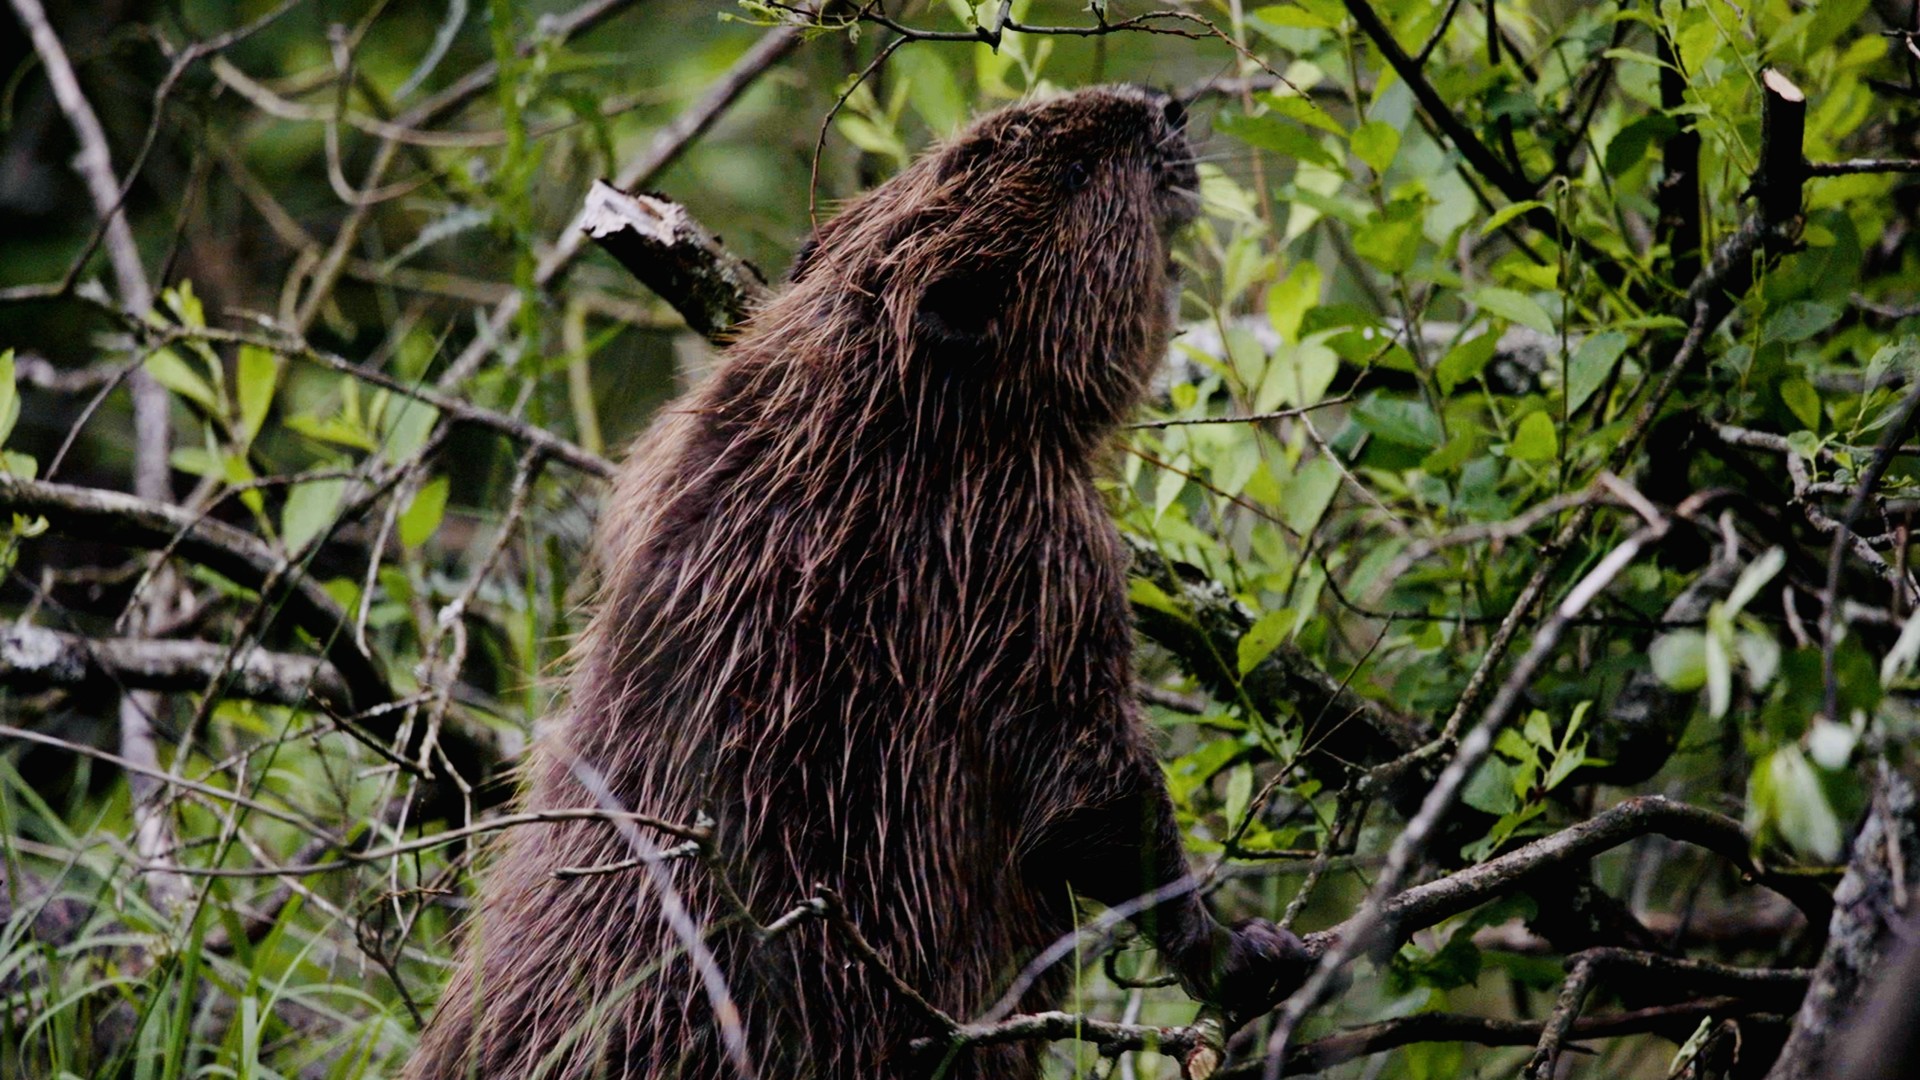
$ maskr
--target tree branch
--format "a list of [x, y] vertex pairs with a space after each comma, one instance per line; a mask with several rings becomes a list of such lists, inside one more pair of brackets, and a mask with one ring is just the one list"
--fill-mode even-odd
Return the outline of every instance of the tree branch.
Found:
[[[1537, 1042], [1544, 1025], [1537, 1021], [1505, 1020], [1447, 1013], [1423, 1013], [1345, 1030], [1301, 1046], [1289, 1054], [1282, 1075], [1302, 1075], [1320, 1072], [1358, 1058], [1421, 1042], [1470, 1042], [1490, 1046], [1525, 1046]], [[1574, 1038], [1609, 1038], [1648, 1033], [1696, 1023], [1704, 1016], [1738, 1016], [1753, 1013], [1752, 1006], [1736, 998], [1711, 998], [1602, 1016], [1580, 1018], [1569, 1031]], [[1245, 1080], [1260, 1075], [1259, 1061], [1241, 1064], [1219, 1074], [1220, 1080]]]
[[1562, 1046], [1577, 1022], [1582, 1005], [1593, 985], [1602, 979], [1617, 987], [1632, 983], [1642, 995], [1650, 993], [1665, 996], [1707, 992], [1727, 995], [1755, 1009], [1782, 1011], [1796, 1006], [1805, 992], [1810, 972], [1803, 969], [1752, 969], [1618, 948], [1593, 948], [1566, 958], [1569, 974], [1559, 999], [1543, 1027], [1536, 1051], [1523, 1072], [1524, 1080], [1547, 1080], [1554, 1075]]
[[53, 532], [150, 550], [172, 552], [217, 572], [245, 588], [260, 590], [281, 582], [277, 594], [262, 599], [281, 603], [289, 621], [314, 637], [348, 689], [355, 709], [363, 710], [394, 699], [380, 661], [359, 649], [342, 610], [318, 584], [252, 534], [172, 505], [153, 502], [116, 492], [31, 480], [0, 474], [0, 511], [45, 518]]
[[1326, 775], [1344, 777], [1352, 767], [1394, 760], [1431, 741], [1433, 731], [1423, 720], [1405, 716], [1348, 688], [1315, 665], [1296, 644], [1283, 643], [1244, 676], [1237, 670], [1237, 643], [1254, 622], [1253, 612], [1214, 581], [1182, 577], [1155, 548], [1132, 538], [1132, 574], [1151, 583], [1174, 602], [1175, 612], [1145, 601], [1133, 604], [1139, 630], [1167, 651], [1219, 701], [1246, 701], [1263, 714], [1275, 715], [1290, 711], [1306, 725], [1307, 763]]
[[[1853, 846], [1847, 870], [1838, 888], [1826, 946], [1784, 1046], [1767, 1080], [1801, 1080], [1826, 1074], [1844, 1046], [1841, 1036], [1848, 1021], [1866, 1005], [1895, 945], [1911, 932], [1911, 899], [1920, 885], [1920, 801], [1910, 780], [1883, 765], [1873, 807]], [[1909, 1018], [1914, 1014], [1911, 1002], [1906, 1009]]]
[[1920, 173], [1920, 159], [1861, 158], [1834, 162], [1813, 163], [1808, 166], [1808, 175], [1814, 177], [1831, 177], [1848, 175], [1878, 173]]
[[[1580, 822], [1483, 863], [1399, 893], [1386, 902], [1382, 913], [1396, 941], [1495, 898], [1513, 893], [1530, 877], [1582, 862], [1642, 836], [1660, 835], [1706, 849], [1730, 861], [1745, 877], [1785, 897], [1816, 923], [1826, 920], [1833, 901], [1817, 883], [1791, 875], [1774, 874], [1755, 864], [1751, 856], [1751, 839], [1738, 822], [1719, 814], [1658, 796], [1632, 798]], [[1354, 918], [1308, 938], [1308, 944], [1350, 937], [1358, 926]]]
[[691, 329], [709, 339], [721, 337], [768, 294], [766, 279], [758, 270], [724, 249], [718, 240], [678, 204], [652, 195], [628, 195], [602, 180], [594, 182], [579, 218], [580, 228], [637, 279], [661, 297], [675, 297], [674, 306], [686, 318]]
[[[1382, 56], [1408, 86], [1421, 106], [1471, 166], [1497, 188], [1509, 201], [1520, 202], [1535, 198], [1535, 186], [1509, 169], [1465, 124], [1426, 77], [1419, 63], [1401, 47], [1384, 21], [1366, 0], [1345, 0], [1345, 6], [1359, 27], [1381, 52]], [[1546, 217], [1545, 232], [1554, 233], [1551, 214], [1543, 209], [1532, 212]]]
[[19, 624], [0, 631], [0, 684], [16, 691], [33, 692], [47, 689], [84, 690], [106, 680], [124, 689], [198, 693], [217, 680], [228, 697], [294, 707], [309, 707], [317, 700], [324, 706], [343, 711], [350, 708], [351, 695], [345, 681], [329, 663], [307, 657], [249, 648], [228, 665], [228, 646], [208, 642], [128, 638], [95, 638]]

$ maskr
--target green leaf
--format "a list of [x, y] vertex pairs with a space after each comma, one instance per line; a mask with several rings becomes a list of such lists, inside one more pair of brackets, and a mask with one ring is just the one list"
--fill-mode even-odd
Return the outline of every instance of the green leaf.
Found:
[[1267, 412], [1286, 405], [1309, 406], [1320, 403], [1339, 370], [1339, 356], [1321, 340], [1308, 340], [1292, 346], [1282, 345], [1272, 357], [1253, 405], [1255, 412]]
[[1479, 230], [1479, 235], [1485, 236], [1497, 230], [1514, 219], [1530, 211], [1537, 209], [1549, 209], [1548, 205], [1538, 200], [1525, 200], [1506, 206], [1492, 214]]
[[398, 533], [401, 543], [409, 549], [417, 548], [433, 535], [441, 523], [448, 500], [449, 482], [447, 476], [436, 476], [420, 488], [398, 519]]
[[1625, 351], [1629, 342], [1628, 336], [1622, 331], [1610, 329], [1589, 336], [1583, 340], [1568, 361], [1566, 392], [1567, 409], [1570, 414], [1578, 412], [1591, 396], [1603, 385]]
[[1529, 742], [1536, 746], [1548, 751], [1555, 750], [1556, 742], [1553, 736], [1551, 721], [1543, 710], [1531, 710], [1523, 725], [1522, 733]]
[[16, 383], [14, 349], [0, 350], [0, 445], [4, 445], [17, 421], [21, 409]]
[[1554, 333], [1555, 327], [1551, 318], [1540, 304], [1525, 294], [1506, 288], [1490, 286], [1468, 291], [1465, 295], [1467, 300], [1488, 313], [1549, 335]]
[[1237, 826], [1247, 812], [1251, 804], [1253, 792], [1253, 771], [1250, 764], [1243, 762], [1229, 772], [1225, 795], [1224, 816], [1230, 826]]
[[1763, 689], [1770, 684], [1779, 667], [1781, 656], [1781, 650], [1778, 641], [1769, 633], [1744, 630], [1736, 635], [1736, 644], [1749, 685], [1757, 689]]
[[1338, 136], [1346, 137], [1345, 128], [1309, 97], [1287, 93], [1274, 92], [1266, 95], [1261, 99], [1277, 114], [1309, 127], [1313, 127]]
[[1541, 781], [1541, 787], [1547, 791], [1554, 791], [1581, 766], [1589, 761], [1585, 753], [1588, 743], [1587, 739], [1583, 738], [1577, 744], [1562, 752], [1556, 753], [1546, 774]]
[[1355, 252], [1385, 273], [1399, 273], [1411, 268], [1418, 253], [1422, 233], [1425, 204], [1419, 200], [1408, 199], [1394, 202], [1353, 232], [1351, 242]]
[[[1414, 984], [1444, 991], [1472, 985], [1478, 980], [1482, 967], [1482, 956], [1479, 949], [1473, 945], [1473, 933], [1455, 931], [1443, 946], [1429, 956], [1417, 946], [1405, 946], [1394, 960], [1397, 973]], [[1443, 1075], [1460, 1076], [1460, 1071]]]
[[1891, 685], [1909, 674], [1920, 657], [1920, 610], [1916, 610], [1906, 621], [1894, 645], [1882, 659], [1880, 670], [1880, 681], [1885, 685]]
[[1202, 782], [1219, 772], [1230, 761], [1244, 750], [1244, 744], [1237, 737], [1225, 737], [1205, 742], [1191, 752], [1164, 764], [1163, 769], [1170, 793], [1177, 805], [1189, 805], [1193, 794]]
[[1897, 341], [1881, 346], [1870, 359], [1865, 372], [1864, 380], [1866, 387], [1873, 388], [1881, 387], [1890, 372], [1897, 371], [1911, 375], [1920, 369], [1920, 341], [1912, 337], [1904, 337]]
[[1837, 308], [1820, 302], [1803, 300], [1786, 304], [1767, 319], [1762, 336], [1762, 343], [1777, 341], [1792, 343], [1806, 340], [1832, 324], [1840, 316]]
[[1606, 147], [1604, 166], [1607, 174], [1617, 178], [1637, 165], [1644, 157], [1648, 148], [1656, 140], [1663, 140], [1678, 132], [1678, 125], [1671, 117], [1655, 113], [1629, 123], [1613, 136]]
[[204, 447], [178, 447], [169, 454], [169, 466], [174, 470], [201, 477], [213, 477], [221, 475], [223, 471], [220, 456], [217, 452]]
[[1601, 54], [1604, 58], [1627, 63], [1636, 63], [1656, 68], [1671, 69], [1674, 65], [1662, 60], [1651, 54], [1643, 51], [1621, 47], [1614, 47], [1603, 50]]
[[439, 409], [408, 397], [383, 413], [381, 426], [384, 436], [381, 452], [387, 460], [397, 462], [408, 461], [425, 445], [439, 419]]
[[1867, 0], [1824, 0], [1810, 9], [1811, 18], [1806, 24], [1804, 37], [1800, 43], [1803, 56], [1811, 56], [1829, 47], [1844, 33], [1855, 27], [1868, 6]]
[[365, 427], [346, 415], [323, 417], [301, 414], [288, 417], [285, 422], [288, 428], [318, 440], [358, 450], [377, 451], [380, 445], [365, 431]]
[[1489, 756], [1462, 789], [1461, 798], [1467, 805], [1490, 815], [1504, 815], [1518, 808], [1520, 801], [1513, 791], [1514, 767], [1499, 756]]
[[1295, 620], [1295, 611], [1283, 608], [1267, 612], [1242, 635], [1237, 644], [1237, 665], [1239, 674], [1244, 676], [1270, 655], [1285, 639]]
[[1373, 120], [1362, 125], [1351, 134], [1350, 146], [1354, 154], [1378, 176], [1384, 174], [1396, 155], [1400, 144], [1400, 135], [1397, 129], [1383, 121]]
[[198, 404], [208, 415], [219, 416], [224, 413], [216, 391], [176, 353], [168, 348], [151, 353], [144, 362], [143, 367], [159, 384], [174, 393]]
[[1317, 457], [1304, 464], [1286, 483], [1279, 511], [1283, 524], [1296, 533], [1304, 534], [1315, 526], [1339, 487], [1341, 475], [1336, 464], [1323, 457]]
[[252, 345], [243, 345], [238, 353], [236, 393], [239, 410], [239, 433], [243, 446], [250, 445], [260, 430], [272, 403], [280, 370], [280, 359], [268, 350]]
[[1184, 623], [1192, 623], [1188, 613], [1154, 582], [1145, 578], [1133, 577], [1128, 581], [1128, 600], [1133, 606], [1142, 607], [1172, 616]]
[[1302, 261], [1295, 264], [1286, 277], [1269, 288], [1266, 299], [1268, 317], [1283, 343], [1291, 344], [1298, 341], [1300, 325], [1306, 313], [1320, 302], [1322, 287], [1322, 275], [1317, 265], [1310, 261]]
[[1422, 451], [1430, 451], [1441, 445], [1443, 434], [1439, 420], [1423, 401], [1391, 397], [1377, 392], [1363, 399], [1354, 409], [1353, 418], [1362, 426], [1383, 440]]
[[1537, 757], [1538, 749], [1518, 731], [1509, 727], [1502, 728], [1495, 740], [1495, 750], [1516, 762], [1533, 763]]
[[1789, 377], [1779, 384], [1778, 391], [1782, 401], [1807, 431], [1819, 432], [1822, 412], [1820, 398], [1815, 388], [1803, 378]]
[[1537, 411], [1530, 414], [1521, 421], [1507, 449], [1509, 458], [1527, 461], [1545, 461], [1554, 459], [1559, 453], [1559, 441], [1554, 421], [1544, 412]]
[[184, 325], [193, 328], [202, 328], [206, 326], [202, 302], [195, 294], [191, 280], [181, 282], [178, 286], [162, 291], [162, 300], [168, 308], [174, 311]]
[[[1756, 767], [1749, 791], [1750, 804], [1758, 799], [1763, 816], [1775, 826], [1783, 839], [1794, 848], [1828, 862], [1835, 862], [1840, 856], [1843, 837], [1841, 824], [1813, 767], [1797, 745], [1790, 744], [1778, 748]], [[1764, 771], [1765, 783], [1754, 783]]]
[[1666, 686], [1678, 691], [1691, 691], [1699, 689], [1706, 682], [1705, 637], [1700, 630], [1684, 629], [1662, 635], [1654, 640], [1649, 647], [1649, 658], [1653, 672]]
[[1729, 616], [1739, 613], [1786, 564], [1786, 554], [1782, 548], [1776, 546], [1770, 548], [1746, 567], [1729, 592], [1722, 606]]
[[1436, 378], [1443, 394], [1451, 394], [1457, 386], [1479, 376], [1495, 354], [1498, 336], [1490, 331], [1456, 345], [1440, 361], [1436, 368]]
[[1155, 479], [1153, 504], [1155, 521], [1159, 520], [1174, 505], [1189, 482], [1186, 472], [1191, 471], [1191, 462], [1184, 453], [1169, 464], [1173, 467], [1160, 469]]
[[1252, 116], [1241, 113], [1221, 113], [1214, 121], [1215, 131], [1260, 149], [1268, 150], [1298, 161], [1310, 162], [1339, 170], [1342, 164], [1319, 140], [1306, 130], [1271, 113]]
[[1829, 770], [1838, 770], [1846, 767], [1849, 763], [1859, 739], [1852, 727], [1820, 717], [1815, 717], [1807, 734], [1806, 745], [1808, 755], [1817, 766]]
[[882, 126], [866, 117], [843, 112], [835, 119], [835, 126], [842, 136], [859, 149], [877, 156], [885, 157], [902, 166], [910, 160], [910, 155], [897, 133]]
[[1311, 29], [1322, 30], [1335, 28], [1339, 23], [1304, 8], [1291, 5], [1271, 5], [1259, 8], [1250, 13], [1253, 18], [1277, 27], [1297, 29]]
[[1716, 719], [1724, 718], [1729, 708], [1731, 700], [1731, 627], [1726, 621], [1710, 619], [1703, 641], [1703, 656], [1706, 678], [1706, 685], [1710, 716]]
[[289, 553], [298, 553], [331, 525], [346, 488], [344, 479], [321, 479], [307, 481], [294, 486], [288, 494], [281, 516], [281, 539]]
[[908, 99], [914, 111], [935, 134], [943, 137], [956, 131], [967, 119], [967, 101], [958, 81], [939, 50], [933, 49], [900, 50], [894, 57], [894, 63], [903, 65], [903, 77], [909, 80]]

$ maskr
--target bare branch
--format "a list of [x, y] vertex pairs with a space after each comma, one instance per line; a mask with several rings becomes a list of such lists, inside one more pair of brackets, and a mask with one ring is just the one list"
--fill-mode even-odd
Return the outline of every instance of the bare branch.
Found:
[[1283, 643], [1251, 670], [1241, 675], [1235, 660], [1238, 640], [1254, 622], [1253, 613], [1215, 582], [1183, 578], [1158, 551], [1142, 541], [1133, 540], [1133, 575], [1157, 586], [1175, 605], [1173, 612], [1147, 601], [1134, 604], [1134, 615], [1143, 634], [1163, 647], [1219, 701], [1247, 703], [1264, 716], [1290, 710], [1308, 723], [1309, 766], [1343, 779], [1352, 763], [1375, 763], [1396, 759], [1431, 741], [1433, 731], [1423, 720], [1403, 715], [1348, 688], [1319, 668], [1293, 643]]
[[594, 182], [580, 217], [580, 228], [646, 286], [662, 297], [671, 297], [692, 330], [710, 339], [723, 334], [767, 298], [767, 283], [758, 270], [721, 247], [718, 239], [677, 203], [649, 195], [629, 195], [602, 181]]
[[1568, 976], [1552, 1013], [1544, 1025], [1535, 1053], [1522, 1073], [1526, 1080], [1545, 1080], [1553, 1076], [1562, 1046], [1577, 1021], [1581, 1007], [1593, 985], [1602, 979], [1614, 985], [1631, 983], [1663, 996], [1715, 992], [1740, 1000], [1751, 1008], [1780, 1012], [1794, 1007], [1805, 993], [1810, 973], [1804, 969], [1752, 969], [1617, 948], [1594, 948], [1567, 957]]
[[207, 642], [125, 638], [96, 638], [18, 624], [0, 631], [0, 684], [16, 691], [31, 692], [52, 688], [78, 690], [95, 687], [104, 679], [122, 688], [166, 692], [198, 692], [214, 681], [221, 685], [224, 696], [292, 707], [309, 707], [318, 701], [334, 709], [347, 710], [351, 699], [344, 679], [325, 661], [253, 648], [243, 651], [232, 665], [227, 663], [229, 647]]
[[106, 245], [122, 304], [142, 314], [152, 306], [152, 292], [127, 220], [120, 207], [120, 185], [113, 172], [111, 153], [104, 129], [82, 89], [65, 50], [51, 26], [40, 0], [10, 0], [23, 25], [27, 28], [59, 106], [73, 129], [81, 150], [73, 163], [83, 180], [96, 210], [106, 225]]
[[434, 407], [453, 421], [489, 428], [538, 453], [597, 479], [612, 479], [615, 469], [611, 462], [537, 426], [471, 403], [455, 395], [407, 382], [310, 345], [304, 338], [262, 335], [204, 327], [166, 327], [147, 331], [160, 343], [191, 339], [220, 344], [252, 345], [309, 362]]
[[394, 697], [379, 661], [355, 646], [351, 630], [337, 604], [322, 588], [256, 537], [230, 525], [202, 517], [184, 509], [115, 492], [31, 480], [0, 474], [0, 510], [45, 519], [52, 530], [154, 551], [169, 550], [210, 569], [247, 588], [260, 589], [279, 579], [284, 594], [273, 598], [283, 603], [287, 618], [323, 643], [323, 651], [350, 691], [354, 707], [363, 709]]
[[1881, 764], [1875, 803], [1854, 843], [1848, 867], [1835, 896], [1835, 905], [1826, 947], [1813, 976], [1813, 982], [1794, 1019], [1793, 1028], [1767, 1080], [1800, 1080], [1827, 1075], [1843, 1045], [1841, 1038], [1845, 1023], [1866, 1004], [1895, 944], [1911, 932], [1911, 911], [1903, 903], [1920, 883], [1920, 861], [1905, 855], [1920, 846], [1920, 804], [1910, 779]]
[[1874, 173], [1920, 173], [1920, 159], [1861, 158], [1834, 162], [1811, 163], [1808, 167], [1808, 175], [1814, 177], [1827, 177]]
[[[1366, 0], [1345, 0], [1345, 6], [1359, 27], [1380, 51], [1383, 58], [1408, 85], [1422, 107], [1472, 167], [1496, 187], [1509, 200], [1519, 202], [1535, 198], [1535, 185], [1512, 172], [1463, 122], [1426, 77], [1419, 64], [1398, 43], [1391, 30]], [[1551, 213], [1542, 210], [1534, 212], [1544, 217], [1544, 226], [1550, 234], [1553, 230]]]
[[[1349, 1061], [1420, 1042], [1470, 1042], [1490, 1046], [1526, 1046], [1537, 1042], [1543, 1025], [1535, 1021], [1506, 1020], [1445, 1013], [1423, 1013], [1345, 1030], [1301, 1046], [1288, 1055], [1283, 1075], [1302, 1075], [1320, 1072]], [[1611, 1038], [1692, 1026], [1705, 1016], [1743, 1016], [1755, 1010], [1736, 998], [1711, 998], [1678, 1004], [1581, 1019], [1573, 1024], [1569, 1033], [1576, 1038]], [[1221, 1080], [1240, 1080], [1261, 1075], [1261, 1062], [1255, 1061], [1219, 1073]]]
[[[1382, 923], [1392, 928], [1391, 940], [1398, 940], [1499, 897], [1513, 894], [1531, 877], [1586, 861], [1641, 836], [1659, 835], [1700, 847], [1725, 858], [1745, 876], [1790, 900], [1816, 924], [1826, 919], [1833, 903], [1821, 886], [1806, 878], [1766, 871], [1751, 860], [1751, 840], [1738, 822], [1718, 814], [1656, 795], [1630, 799], [1583, 821], [1480, 864], [1394, 895], [1382, 906]], [[1310, 950], [1324, 949], [1327, 942], [1351, 938], [1362, 927], [1357, 916], [1306, 939]]]

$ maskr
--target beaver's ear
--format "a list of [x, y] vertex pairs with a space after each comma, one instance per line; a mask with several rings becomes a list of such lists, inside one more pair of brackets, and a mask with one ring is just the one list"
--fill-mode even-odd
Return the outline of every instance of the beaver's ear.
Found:
[[916, 333], [929, 344], [942, 347], [982, 345], [986, 343], [1009, 300], [1011, 283], [994, 266], [953, 270], [928, 284], [921, 294], [915, 310]]
[[995, 132], [977, 131], [960, 136], [941, 150], [937, 163], [936, 176], [942, 183], [961, 175], [976, 171], [983, 161], [1002, 150], [1002, 140]]

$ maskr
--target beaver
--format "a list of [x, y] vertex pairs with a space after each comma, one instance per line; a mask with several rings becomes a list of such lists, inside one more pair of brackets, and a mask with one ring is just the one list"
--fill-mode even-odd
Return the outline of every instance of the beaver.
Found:
[[[529, 759], [522, 799], [529, 809], [608, 806], [702, 828], [705, 844], [629, 823], [567, 819], [507, 834], [481, 885], [459, 964], [405, 1074], [410, 1077], [713, 1078], [745, 1073], [828, 1079], [1039, 1076], [1039, 1046], [999, 1046], [928, 1055], [929, 1012], [898, 984], [963, 1021], [1014, 989], [1020, 1010], [1055, 1007], [1073, 977], [1059, 966], [1021, 980], [1022, 967], [1076, 926], [1076, 899], [1124, 905], [1192, 995], [1247, 1013], [1267, 1006], [1305, 974], [1301, 943], [1262, 919], [1223, 927], [1191, 888], [1173, 810], [1134, 701], [1125, 550], [1095, 485], [1116, 427], [1139, 402], [1172, 328], [1170, 235], [1197, 212], [1197, 180], [1180, 103], [1157, 91], [1117, 85], [1017, 104], [984, 116], [819, 227], [782, 291], [749, 318], [709, 378], [641, 437], [602, 515], [598, 609], [578, 646], [566, 716], [543, 733]], [[829, 895], [856, 934], [826, 918], [781, 918]]]

